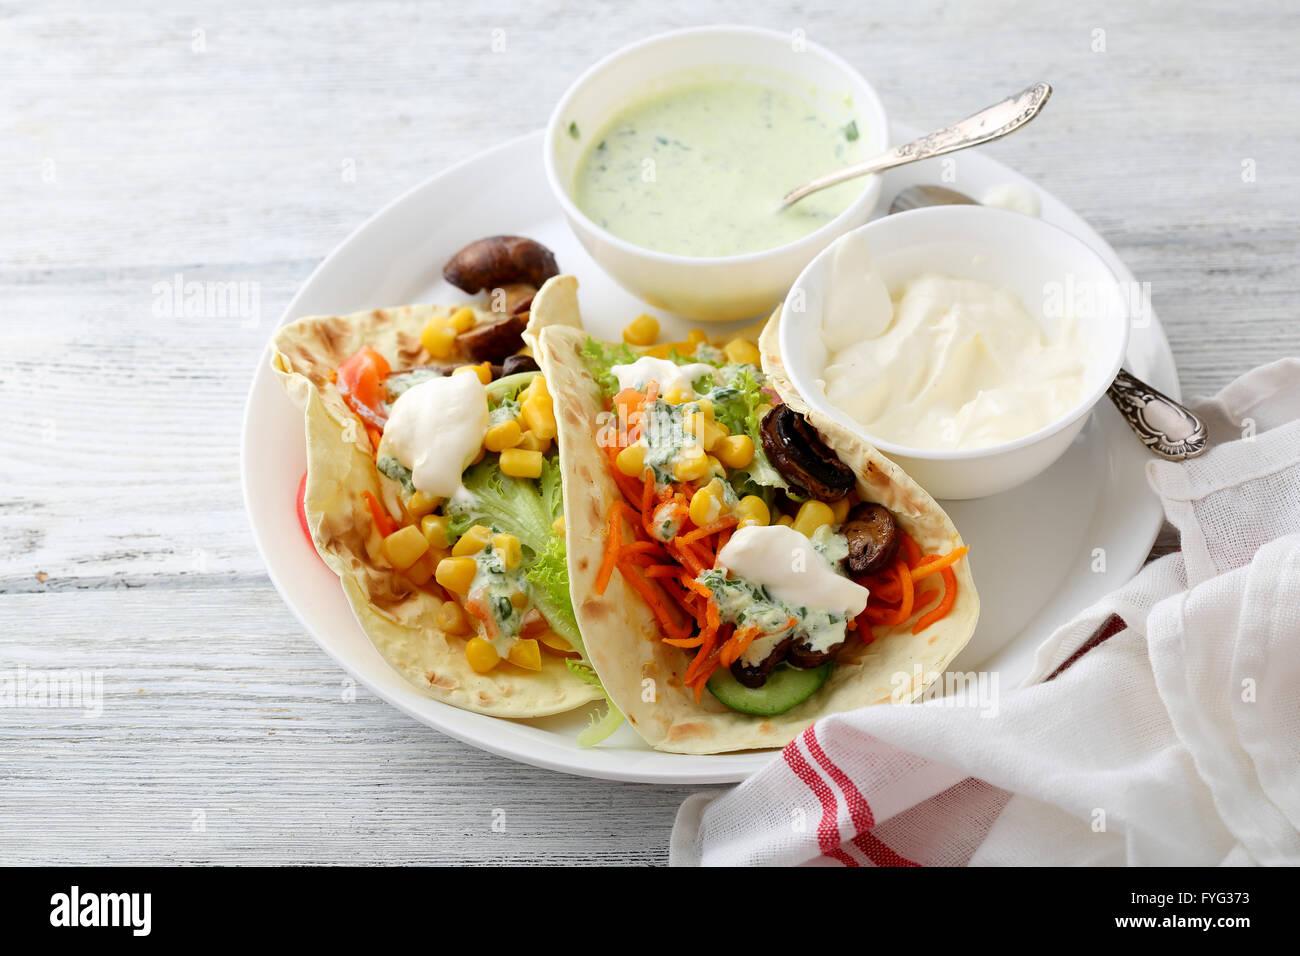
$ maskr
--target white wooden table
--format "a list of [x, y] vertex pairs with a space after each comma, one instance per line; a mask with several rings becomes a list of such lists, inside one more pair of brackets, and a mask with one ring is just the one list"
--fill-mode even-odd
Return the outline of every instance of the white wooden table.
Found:
[[[805, 33], [855, 61], [876, 84], [893, 116], [923, 128], [953, 119], [1037, 78], [1051, 80], [1057, 95], [1031, 130], [988, 148], [1056, 193], [1093, 222], [1151, 287], [1190, 396], [1216, 390], [1249, 367], [1300, 350], [1296, 313], [1300, 134], [1296, 20], [1278, 4], [1061, 5], [891, 0], [864, 5], [783, 2], [723, 6], [683, 0], [633, 5], [340, 3], [323, 6], [240, 0], [214, 5], [50, 1], [0, 13], [0, 396], [0, 670], [83, 668], [103, 674], [104, 712], [96, 719], [70, 709], [0, 708], [0, 862], [148, 863], [663, 862], [674, 810], [687, 791], [589, 781], [518, 766], [437, 735], [359, 690], [351, 701], [342, 673], [305, 634], [268, 583], [241, 506], [237, 448], [244, 395], [262, 348], [290, 296], [325, 254], [377, 208], [449, 163], [539, 126], [575, 74], [611, 48], [671, 27], [736, 20]], [[183, 315], [158, 290], [175, 278], [256, 284], [259, 305], [252, 319]]]

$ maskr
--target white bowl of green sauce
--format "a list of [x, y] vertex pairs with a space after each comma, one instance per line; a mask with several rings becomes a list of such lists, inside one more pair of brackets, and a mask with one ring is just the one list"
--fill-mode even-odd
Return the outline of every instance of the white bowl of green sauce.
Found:
[[758, 316], [771, 310], [810, 260], [838, 236], [866, 222], [880, 196], [879, 176], [865, 177], [815, 195], [784, 211], [778, 209], [783, 194], [813, 177], [871, 156], [887, 147], [888, 126], [883, 106], [869, 83], [845, 61], [801, 36], [748, 27], [717, 26], [682, 30], [653, 37], [611, 54], [586, 71], [564, 94], [549, 122], [544, 146], [547, 177], [572, 229], [593, 258], [626, 288], [658, 308], [699, 321], [721, 321]]

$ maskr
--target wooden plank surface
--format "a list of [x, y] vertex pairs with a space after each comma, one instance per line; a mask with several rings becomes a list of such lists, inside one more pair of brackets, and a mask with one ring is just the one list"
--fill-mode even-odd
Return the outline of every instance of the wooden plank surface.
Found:
[[[1050, 79], [1057, 95], [1030, 132], [987, 147], [1088, 217], [1151, 288], [1189, 395], [1210, 393], [1253, 366], [1300, 350], [1297, 297], [1300, 68], [1295, 14], [1284, 5], [1198, 2], [1106, 5], [882, 0], [859, 7], [837, 3], [379, 3], [170, 5], [112, 0], [0, 5], [0, 302], [0, 668], [87, 668], [104, 674], [104, 714], [91, 719], [72, 709], [0, 708], [0, 862], [663, 863], [674, 810], [688, 790], [581, 780], [512, 764], [431, 732], [360, 690], [348, 701], [344, 674], [315, 647], [269, 585], [245, 523], [237, 472], [243, 398], [261, 349], [288, 300], [318, 261], [376, 209], [446, 165], [543, 124], [555, 99], [580, 70], [616, 46], [676, 26], [742, 20], [822, 41], [864, 69], [894, 116], [921, 128], [951, 120], [1033, 79]], [[249, 319], [168, 315], [155, 288], [181, 273], [186, 280], [257, 283], [258, 309]]]

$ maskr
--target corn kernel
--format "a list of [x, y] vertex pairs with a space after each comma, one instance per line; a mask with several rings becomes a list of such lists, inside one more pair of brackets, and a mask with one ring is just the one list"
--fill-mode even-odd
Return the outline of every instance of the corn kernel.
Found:
[[689, 390], [674, 386], [666, 391], [662, 396], [663, 400], [669, 404], [675, 405], [679, 405], [694, 399], [694, 394], [693, 390]]
[[535, 393], [522, 403], [522, 416], [528, 429], [536, 433], [539, 439], [552, 439], [556, 437], [557, 429], [550, 397], [544, 393], [540, 394]]
[[450, 521], [448, 517], [440, 515], [428, 515], [420, 519], [420, 529], [427, 541], [429, 548], [434, 549], [444, 549], [448, 547], [450, 541], [448, 528]]
[[385, 537], [383, 544], [384, 553], [390, 563], [399, 571], [404, 571], [413, 565], [428, 549], [428, 544], [419, 529], [413, 525], [408, 525]]
[[766, 403], [755, 407], [755, 413], [759, 421], [766, 417], [766, 415], [772, 411], [774, 407], [770, 404]]
[[426, 551], [416, 562], [403, 572], [408, 581], [418, 587], [424, 586], [432, 577], [438, 560], [433, 553]]
[[564, 515], [561, 514], [552, 524], [552, 528], [555, 533], [561, 536], [566, 535], [566, 525]]
[[850, 499], [847, 494], [846, 496], [834, 502], [830, 503], [833, 515], [833, 524], [840, 525], [845, 521], [851, 506]]
[[708, 451], [712, 451], [717, 447], [718, 443], [728, 435], [728, 431], [725, 426], [712, 420], [704, 415], [702, 411], [698, 411], [689, 414], [685, 417], [684, 424], [685, 431], [697, 437], [701, 446]]
[[700, 398], [697, 402], [700, 408], [700, 413], [709, 421], [715, 421], [715, 410], [712, 400], [705, 398]]
[[718, 477], [726, 479], [726, 469], [720, 461], [710, 453], [707, 457], [707, 472]]
[[644, 473], [645, 465], [646, 446], [638, 443], [628, 446], [619, 452], [615, 459], [615, 464], [619, 471], [625, 475], [634, 478], [641, 479]]
[[647, 347], [652, 345], [659, 336], [660, 328], [658, 320], [648, 314], [642, 314], [632, 321], [623, 331], [623, 340], [629, 344], [640, 347]]
[[472, 632], [472, 625], [462, 609], [456, 601], [448, 600], [443, 603], [435, 615], [435, 623], [440, 629], [449, 634], [460, 636], [466, 635]]
[[702, 477], [709, 472], [708, 457], [704, 450], [696, 446], [687, 446], [682, 449], [673, 467], [673, 474], [677, 481], [692, 481]]
[[765, 526], [769, 524], [770, 518], [770, 511], [766, 503], [762, 498], [755, 495], [747, 495], [741, 499], [736, 507], [736, 511], [740, 518], [739, 526], [743, 527], [748, 525]]
[[510, 420], [489, 427], [485, 432], [484, 445], [489, 452], [498, 452], [517, 446], [522, 438], [523, 432], [520, 426], [516, 421]]
[[483, 384], [488, 386], [492, 381], [492, 372], [490, 363], [486, 361], [482, 363], [474, 365], [463, 365], [456, 368], [452, 374], [475, 373]]
[[461, 595], [467, 594], [477, 573], [477, 564], [473, 557], [458, 556], [441, 559], [435, 570], [435, 580], [441, 586]]
[[728, 435], [720, 438], [709, 450], [725, 465], [730, 468], [743, 468], [749, 465], [753, 460], [755, 451], [752, 439], [746, 435]]
[[515, 447], [522, 450], [535, 451], [544, 454], [551, 448], [551, 439], [541, 439], [533, 431], [524, 431], [520, 441]]
[[476, 554], [481, 551], [492, 541], [493, 531], [488, 527], [481, 525], [474, 525], [465, 532], [456, 542], [451, 552], [454, 557], [462, 557]]
[[747, 364], [758, 365], [761, 360], [758, 348], [751, 342], [738, 338], [730, 341], [723, 348], [724, 353], [730, 362], [741, 364]]
[[790, 515], [782, 514], [775, 523], [782, 526], [789, 527], [793, 526], [794, 520]]
[[450, 357], [455, 348], [456, 330], [449, 325], [444, 319], [434, 318], [427, 323], [421, 332], [420, 338], [422, 344], [432, 357], [442, 359]]
[[458, 333], [462, 333], [474, 327], [477, 323], [477, 319], [474, 311], [471, 307], [462, 307], [454, 312], [448, 320], [448, 324]]
[[536, 639], [518, 639], [510, 648], [507, 656], [509, 661], [517, 666], [529, 670], [540, 671], [542, 667], [540, 649]]
[[800, 507], [793, 524], [794, 529], [810, 538], [819, 527], [832, 524], [834, 519], [833, 511], [827, 503], [817, 500], [810, 500], [803, 503]]
[[562, 655], [572, 653], [573, 649], [571, 644], [564, 638], [549, 628], [545, 628], [536, 637], [543, 649]]
[[481, 637], [475, 637], [466, 642], [466, 660], [474, 671], [481, 674], [488, 673], [498, 665], [500, 657], [492, 643]]
[[722, 515], [723, 505], [720, 479], [715, 478], [709, 484], [695, 492], [690, 499], [689, 508], [689, 516], [692, 522], [698, 527], [703, 527], [714, 523]]
[[705, 331], [697, 328], [689, 331], [687, 335], [687, 342], [694, 347], [708, 342], [708, 337]]
[[519, 448], [511, 448], [502, 452], [500, 457], [499, 464], [501, 472], [509, 476], [523, 478], [539, 478], [542, 472], [544, 458], [541, 452], [524, 450]]
[[522, 556], [519, 538], [511, 534], [499, 533], [492, 536], [493, 551], [500, 554], [506, 570], [513, 570], [520, 562]]
[[437, 506], [440, 500], [436, 497], [428, 495], [421, 491], [416, 490], [407, 503], [405, 508], [412, 519], [418, 520], [431, 513]]

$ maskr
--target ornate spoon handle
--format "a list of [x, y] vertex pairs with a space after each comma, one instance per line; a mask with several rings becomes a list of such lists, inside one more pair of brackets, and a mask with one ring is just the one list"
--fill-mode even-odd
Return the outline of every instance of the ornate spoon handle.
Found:
[[1052, 92], [1050, 84], [1039, 82], [961, 121], [912, 141], [893, 148], [867, 161], [821, 176], [787, 194], [782, 200], [781, 207], [786, 207], [812, 193], [854, 178], [986, 143], [1007, 135], [1032, 120], [1046, 103]]
[[1121, 369], [1107, 392], [1111, 400], [1141, 441], [1154, 453], [1168, 460], [1178, 461], [1198, 456], [1206, 450], [1208, 438], [1205, 424], [1194, 412]]

